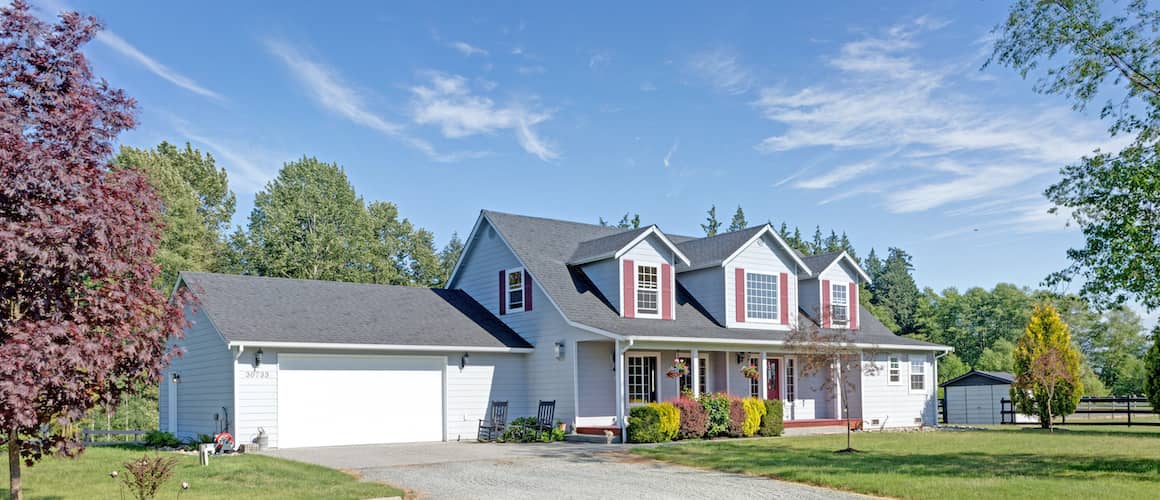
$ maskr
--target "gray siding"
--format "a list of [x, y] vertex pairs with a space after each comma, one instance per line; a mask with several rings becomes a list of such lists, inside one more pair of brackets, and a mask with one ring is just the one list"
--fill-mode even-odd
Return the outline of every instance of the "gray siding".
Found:
[[[233, 356], [224, 339], [214, 327], [204, 310], [187, 308], [185, 313], [191, 324], [185, 329], [185, 338], [171, 341], [171, 345], [183, 349], [184, 355], [175, 358], [163, 373], [159, 394], [159, 424], [161, 430], [171, 432], [183, 438], [192, 438], [199, 434], [215, 434], [218, 430], [218, 421], [213, 417], [224, 418], [222, 407], [226, 408], [232, 418], [234, 413], [232, 372]], [[170, 380], [174, 373], [180, 374], [180, 382], [177, 386], [177, 417], [176, 428], [169, 428], [169, 400], [172, 396]]]
[[676, 279], [710, 315], [720, 325], [725, 325], [725, 293], [724, 272], [722, 268], [716, 266], [708, 268], [680, 273]]
[[[839, 283], [846, 285], [848, 290], [849, 283], [858, 283], [858, 277], [855, 273], [844, 260], [837, 265], [835, 265], [826, 270], [816, 282], [820, 284], [821, 280], [829, 280], [832, 286]], [[853, 302], [849, 302], [851, 307], [850, 312], [851, 317], [857, 314], [859, 305]], [[834, 328], [846, 328], [848, 324], [835, 324], [831, 326]], [[819, 287], [819, 294], [821, 293]]]
[[[796, 321], [797, 315], [792, 312], [797, 311], [797, 275], [795, 271], [796, 266], [791, 258], [783, 251], [775, 248], [778, 244], [771, 238], [767, 236], [752, 243], [741, 251], [736, 258], [726, 264], [724, 271], [724, 288], [725, 302], [724, 313], [727, 326], [755, 329], [790, 330]], [[784, 272], [788, 274], [788, 303], [790, 326], [781, 325], [780, 321], [770, 322], [747, 321], [743, 323], [736, 323], [735, 295], [735, 270], [738, 266], [748, 272], [776, 275]]]
[[596, 262], [582, 266], [582, 270], [593, 284], [618, 313], [620, 313], [620, 305], [621, 286], [620, 279], [621, 269], [617, 260], [613, 259], [607, 259], [602, 261]]
[[[532, 415], [538, 400], [556, 400], [556, 418], [565, 422], [573, 422], [575, 415], [575, 380], [573, 376], [572, 349], [567, 349], [564, 359], [556, 359], [554, 345], [558, 341], [570, 348], [575, 340], [603, 340], [607, 338], [568, 325], [562, 316], [539, 286], [533, 284], [533, 310], [506, 314], [498, 317], [534, 346], [534, 351], [525, 357], [527, 394], [526, 405], [522, 409], [513, 405], [510, 410], [513, 415]], [[463, 290], [484, 306], [498, 315], [499, 270], [521, 267], [520, 262], [486, 220], [482, 220], [460, 265], [459, 272], [450, 287]]]
[[614, 361], [615, 343], [610, 341], [578, 342], [577, 347], [579, 405], [577, 417], [586, 420], [586, 425], [614, 425], [616, 412], [616, 374], [614, 370]]
[[818, 279], [801, 280], [798, 285], [798, 295], [799, 307], [810, 317], [817, 320], [821, 305], [820, 300], [820, 283]]

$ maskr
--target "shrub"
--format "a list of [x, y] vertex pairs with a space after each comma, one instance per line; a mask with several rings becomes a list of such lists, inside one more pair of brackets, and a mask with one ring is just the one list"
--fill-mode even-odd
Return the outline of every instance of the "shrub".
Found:
[[743, 406], [745, 414], [743, 429], [743, 435], [748, 437], [755, 435], [761, 426], [762, 417], [766, 414], [766, 406], [763, 400], [751, 397], [743, 399]]
[[706, 414], [707, 420], [707, 427], [705, 436], [711, 438], [726, 435], [728, 434], [730, 423], [730, 398], [727, 394], [721, 393], [714, 393], [712, 394], [703, 394], [699, 400], [702, 405]]
[[517, 429], [525, 427], [529, 429], [534, 428], [537, 422], [536, 417], [527, 416], [513, 419], [508, 426], [500, 440], [506, 442], [544, 442], [563, 441], [565, 437], [565, 433], [559, 429], [557, 425], [544, 432], [536, 440], [530, 431], [524, 434], [517, 433]]
[[743, 431], [746, 421], [746, 411], [742, 399], [731, 395], [727, 400], [729, 405], [729, 421], [727, 429], [727, 435], [731, 437], [741, 437], [744, 435]]
[[631, 408], [627, 429], [628, 441], [635, 443], [652, 443], [664, 441], [664, 435], [661, 429], [661, 413], [658, 406], [650, 404]]
[[151, 457], [146, 455], [139, 459], [126, 462], [123, 465], [129, 473], [122, 479], [136, 499], [143, 500], [155, 498], [157, 492], [164, 483], [170, 478], [178, 460], [172, 457], [164, 458], [159, 456]]
[[674, 404], [670, 402], [665, 402], [661, 403], [654, 403], [649, 406], [656, 406], [660, 418], [659, 429], [663, 437], [663, 441], [670, 441], [676, 439], [680, 429], [680, 412]]
[[780, 400], [764, 400], [765, 413], [761, 420], [761, 426], [758, 432], [760, 436], [778, 436], [782, 434], [783, 428], [783, 402]]
[[679, 428], [676, 439], [700, 439], [704, 437], [707, 431], [708, 425], [707, 415], [704, 407], [701, 402], [691, 398], [681, 397], [670, 402], [674, 407], [679, 410]]
[[151, 431], [145, 435], [144, 441], [146, 446], [158, 448], [159, 447], [166, 447], [175, 448], [185, 444], [172, 433], [160, 431]]

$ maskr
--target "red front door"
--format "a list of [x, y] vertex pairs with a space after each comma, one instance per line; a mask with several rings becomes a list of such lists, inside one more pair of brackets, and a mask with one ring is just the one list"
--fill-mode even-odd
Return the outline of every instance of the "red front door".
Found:
[[767, 388], [767, 399], [773, 400], [777, 400], [781, 399], [780, 390], [780, 359], [767, 359], [768, 364], [767, 369], [768, 373]]

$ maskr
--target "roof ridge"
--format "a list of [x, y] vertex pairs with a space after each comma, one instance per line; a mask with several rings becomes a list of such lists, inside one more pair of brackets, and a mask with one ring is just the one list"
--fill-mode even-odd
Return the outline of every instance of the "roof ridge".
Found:
[[451, 289], [436, 287], [430, 287], [406, 285], [371, 283], [316, 279], [302, 278], [294, 278], [274, 276], [251, 275], [200, 271], [181, 271], [178, 275], [201, 275], [248, 279], [255, 279], [274, 280], [305, 283], [313, 283], [344, 286], [361, 287], [391, 288], [425, 290], [434, 291], [461, 291], [457, 289]]

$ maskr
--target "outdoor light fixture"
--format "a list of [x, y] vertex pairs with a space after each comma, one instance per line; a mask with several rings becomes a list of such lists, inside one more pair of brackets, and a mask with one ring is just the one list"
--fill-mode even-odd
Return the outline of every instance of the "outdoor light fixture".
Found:
[[556, 341], [554, 345], [554, 350], [555, 356], [557, 360], [562, 360], [565, 355], [565, 345], [563, 341]]
[[461, 356], [460, 363], [460, 369], [464, 369], [467, 365], [468, 363], [469, 353], [465, 353]]
[[171, 381], [174, 383], [179, 383], [181, 378], [179, 373], [173, 372], [171, 375]]
[[736, 360], [737, 364], [741, 364], [743, 361], [745, 357], [745, 353], [743, 352], [738, 352], [736, 355]]
[[257, 368], [261, 366], [263, 356], [263, 352], [260, 347], [254, 354], [254, 367]]

